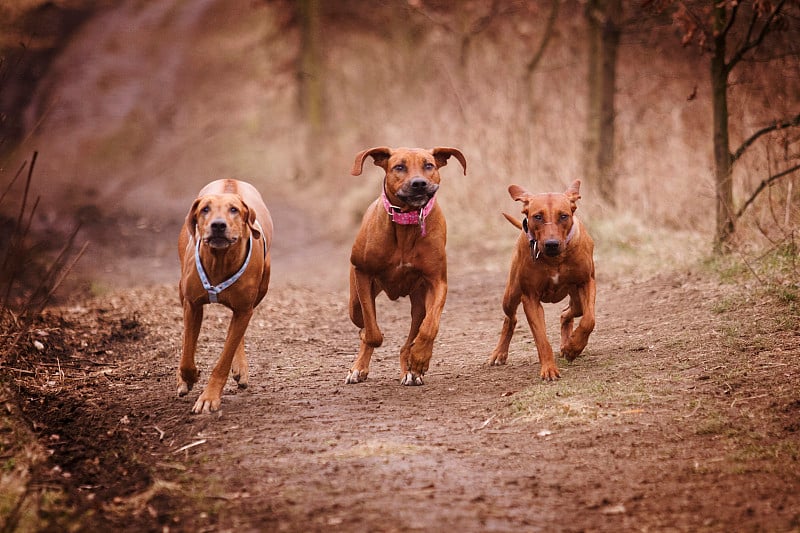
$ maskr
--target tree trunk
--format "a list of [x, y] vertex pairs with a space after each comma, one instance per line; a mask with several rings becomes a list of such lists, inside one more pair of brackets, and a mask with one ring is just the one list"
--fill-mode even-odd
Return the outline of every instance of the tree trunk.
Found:
[[615, 204], [616, 178], [614, 174], [616, 66], [620, 32], [618, 25], [621, 9], [621, 0], [590, 0], [587, 5], [586, 14], [589, 31], [588, 35], [589, 49], [588, 85], [589, 89], [586, 138], [585, 143], [585, 170], [588, 180], [595, 183], [602, 198], [613, 206]]
[[300, 110], [310, 129], [312, 140], [321, 129], [323, 121], [323, 74], [320, 31], [320, 0], [297, 0], [298, 13], [301, 27], [301, 48], [298, 68], [299, 102]]
[[723, 253], [729, 250], [730, 240], [734, 230], [734, 216], [732, 174], [732, 156], [730, 151], [728, 122], [729, 118], [727, 102], [728, 68], [726, 61], [726, 34], [722, 31], [726, 22], [726, 13], [724, 4], [714, 4], [714, 26], [715, 30], [714, 47], [711, 59], [711, 75], [713, 119], [713, 147], [715, 167], [716, 225], [714, 248], [717, 253]]

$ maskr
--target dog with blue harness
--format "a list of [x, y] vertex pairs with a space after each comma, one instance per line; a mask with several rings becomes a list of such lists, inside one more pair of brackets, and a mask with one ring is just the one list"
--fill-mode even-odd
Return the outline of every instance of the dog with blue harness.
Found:
[[192, 408], [192, 413], [208, 413], [219, 409], [224, 386], [230, 373], [240, 389], [248, 386], [249, 375], [244, 346], [244, 336], [255, 308], [267, 293], [270, 276], [270, 251], [273, 229], [271, 216], [258, 190], [252, 184], [232, 179], [221, 179], [208, 184], [199, 193], [188, 213], [178, 239], [178, 249], [181, 266], [179, 289], [180, 299], [183, 309], [184, 327], [181, 358], [177, 372], [178, 396], [185, 396], [199, 379], [199, 374], [195, 361], [197, 343], [202, 323], [204, 305], [217, 302], [231, 309], [232, 316], [222, 352], [212, 372], [207, 385]]

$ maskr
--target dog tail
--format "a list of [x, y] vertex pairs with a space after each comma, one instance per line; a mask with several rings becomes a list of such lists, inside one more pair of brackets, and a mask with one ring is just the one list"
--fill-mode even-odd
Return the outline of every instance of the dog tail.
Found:
[[512, 224], [519, 229], [522, 230], [523, 227], [521, 222], [511, 215], [508, 214], [504, 212], [503, 214], [506, 219]]

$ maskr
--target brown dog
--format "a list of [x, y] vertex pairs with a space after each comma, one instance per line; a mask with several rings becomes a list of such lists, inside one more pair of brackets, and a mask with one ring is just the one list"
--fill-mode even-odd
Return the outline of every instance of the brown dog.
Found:
[[180, 298], [183, 307], [184, 325], [182, 354], [177, 374], [178, 395], [185, 396], [199, 379], [199, 373], [195, 364], [195, 352], [203, 317], [203, 306], [209, 303], [220, 303], [231, 309], [233, 313], [221, 355], [210, 376], [209, 383], [192, 408], [193, 413], [216, 411], [220, 406], [222, 393], [229, 371], [241, 389], [248, 386], [248, 369], [244, 348], [244, 335], [254, 310], [267, 292], [270, 274], [270, 249], [273, 227], [272, 220], [259, 192], [249, 183], [231, 179], [222, 179], [208, 184], [200, 191], [187, 216], [179, 236], [178, 250], [181, 263]]
[[[576, 180], [564, 193], [531, 194], [518, 185], [511, 185], [508, 190], [512, 198], [523, 203], [524, 220], [522, 224], [510, 215], [504, 214], [509, 221], [523, 231], [517, 242], [503, 299], [504, 321], [499, 341], [489, 360], [489, 365], [501, 365], [507, 362], [509, 345], [516, 325], [516, 311], [521, 301], [536, 344], [541, 366], [541, 379], [552, 380], [560, 376], [546, 333], [545, 318], [542, 303], [556, 303], [569, 296], [569, 304], [561, 313], [561, 354], [571, 362], [584, 350], [595, 323], [595, 274], [593, 258], [593, 241], [585, 228], [574, 214], [580, 194], [580, 180]], [[577, 328], [573, 331], [574, 317], [582, 317]]]
[[362, 151], [356, 155], [351, 174], [360, 176], [365, 158], [372, 157], [375, 165], [384, 169], [383, 193], [365, 212], [351, 252], [349, 312], [351, 320], [360, 330], [361, 343], [358, 355], [346, 378], [345, 383], [358, 383], [367, 380], [370, 360], [374, 349], [383, 343], [383, 335], [376, 321], [375, 298], [382, 291], [392, 300], [410, 295], [412, 314], [410, 333], [400, 352], [401, 381], [402, 385], [422, 385], [424, 374], [428, 368], [447, 292], [446, 241], [446, 225], [444, 215], [434, 199], [440, 183], [439, 171], [452, 155], [460, 162], [466, 175], [466, 160], [460, 151], [454, 148], [417, 149], [377, 147]]

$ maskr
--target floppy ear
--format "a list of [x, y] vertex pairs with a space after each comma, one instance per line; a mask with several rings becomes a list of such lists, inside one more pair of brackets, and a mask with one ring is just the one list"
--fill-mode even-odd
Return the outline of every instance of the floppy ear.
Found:
[[362, 173], [364, 160], [369, 156], [372, 156], [375, 165], [381, 167], [386, 171], [388, 168], [388, 162], [391, 152], [391, 148], [383, 146], [385, 147], [376, 147], [365, 150], [357, 154], [352, 168], [350, 173], [354, 176], [358, 176]]
[[252, 233], [255, 240], [261, 239], [261, 231], [259, 231], [259, 227], [256, 223], [256, 214], [254, 210], [250, 208], [244, 200], [242, 200], [242, 204], [245, 211], [245, 218], [247, 225]]
[[512, 199], [523, 202], [527, 203], [527, 197], [530, 196], [530, 193], [522, 187], [515, 184], [513, 184], [508, 187], [508, 191]]
[[581, 198], [580, 191], [580, 187], [581, 181], [577, 178], [565, 192], [565, 196], [566, 195], [570, 202], [571, 208], [573, 213], [577, 208], [577, 200]]
[[437, 168], [440, 168], [446, 165], [449, 158], [454, 155], [463, 167], [464, 175], [466, 175], [466, 160], [461, 151], [455, 148], [447, 147], [437, 147], [430, 150], [436, 160]]
[[185, 226], [189, 231], [191, 236], [194, 237], [196, 231], [197, 221], [197, 217], [196, 212], [202, 198], [197, 198], [193, 203], [186, 217], [185, 222]]

